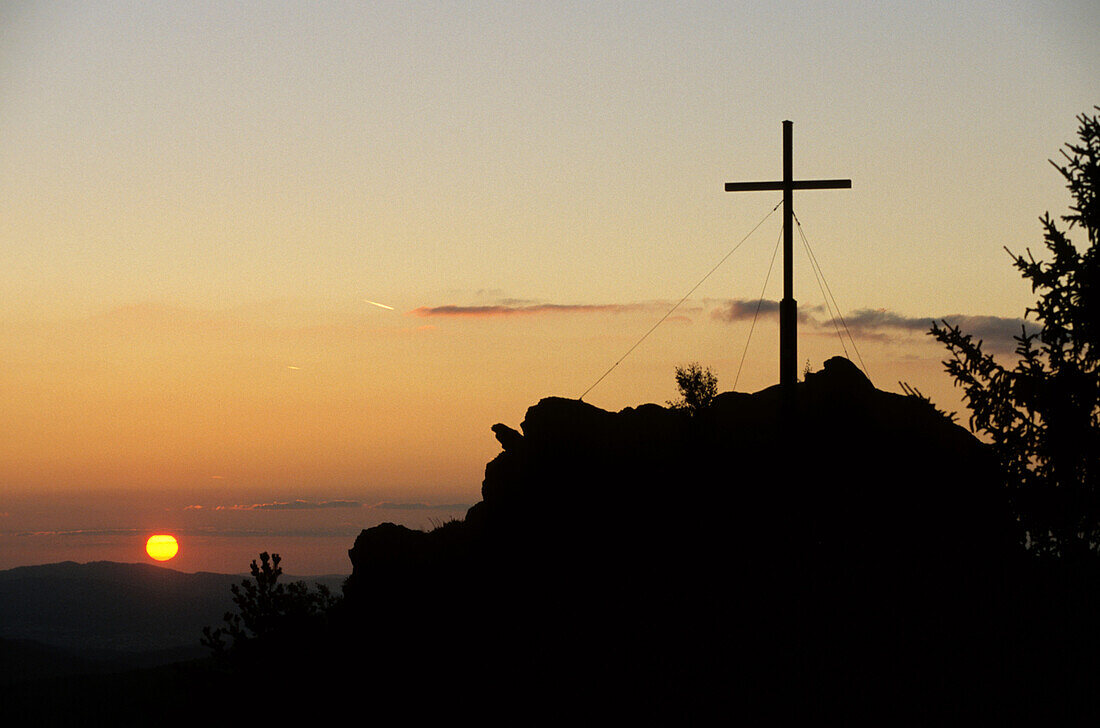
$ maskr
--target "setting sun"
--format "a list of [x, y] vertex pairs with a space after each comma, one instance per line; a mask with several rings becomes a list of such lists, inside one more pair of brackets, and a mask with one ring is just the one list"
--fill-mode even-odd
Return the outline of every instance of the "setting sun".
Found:
[[166, 561], [175, 557], [179, 549], [177, 541], [172, 535], [153, 535], [148, 540], [146, 546], [146, 550], [149, 556], [155, 560], [160, 561]]

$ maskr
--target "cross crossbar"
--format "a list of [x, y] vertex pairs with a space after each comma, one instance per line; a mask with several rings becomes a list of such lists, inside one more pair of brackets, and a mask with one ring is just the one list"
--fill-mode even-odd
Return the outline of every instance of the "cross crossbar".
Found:
[[817, 189], [851, 189], [851, 179], [794, 180], [792, 170], [792, 121], [783, 121], [783, 179], [779, 181], [747, 182], [733, 182], [725, 184], [725, 192], [783, 190], [784, 224], [783, 266], [784, 296], [780, 304], [780, 379], [788, 412], [793, 412], [795, 387], [797, 380], [797, 304], [793, 296], [792, 252], [793, 243], [792, 220], [792, 199], [794, 190]]
[[[790, 185], [791, 189], [850, 189], [852, 185], [850, 179], [831, 179], [829, 180], [791, 180]], [[725, 183], [725, 191], [729, 192], [736, 191], [752, 191], [785, 190], [786, 182], [781, 181], [753, 182], [735, 182]]]

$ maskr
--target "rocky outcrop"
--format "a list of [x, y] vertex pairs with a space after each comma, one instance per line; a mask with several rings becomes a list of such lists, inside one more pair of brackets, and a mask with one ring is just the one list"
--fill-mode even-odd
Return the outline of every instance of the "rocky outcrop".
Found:
[[[798, 415], [793, 424], [782, 419], [778, 387], [755, 394], [725, 393], [696, 417], [650, 404], [611, 413], [579, 401], [548, 397], [529, 409], [519, 432], [499, 423], [493, 429], [504, 451], [486, 467], [482, 501], [468, 511], [467, 526], [487, 537], [519, 542], [536, 551], [551, 541], [555, 552], [572, 551], [574, 543], [590, 559], [592, 545], [610, 549], [627, 542], [640, 553], [676, 548], [666, 537], [678, 531], [677, 543], [765, 556], [781, 552], [793, 557], [842, 559], [849, 564], [868, 561], [952, 565], [968, 554], [981, 558], [1004, 543], [1006, 518], [989, 453], [973, 436], [918, 400], [877, 390], [849, 361], [836, 357], [798, 386]], [[680, 553], [680, 569], [707, 557], [728, 558], [724, 553]], [[561, 544], [562, 529], [583, 537]]]
[[389, 524], [363, 531], [350, 553], [355, 568], [347, 587], [347, 614], [362, 624], [384, 619], [434, 625], [466, 634], [476, 646], [453, 665], [495, 685], [498, 693], [544, 700], [550, 685], [561, 699], [599, 693], [616, 705], [646, 706], [641, 712], [715, 709], [718, 683], [741, 695], [801, 687], [817, 700], [840, 700], [837, 681], [882, 683], [892, 668], [889, 654], [906, 654], [905, 685], [919, 691], [922, 667], [943, 659], [945, 646], [966, 635], [974, 650], [953, 645], [957, 666], [976, 658], [982, 632], [967, 611], [989, 600], [1010, 548], [1007, 514], [987, 447], [919, 399], [878, 391], [850, 361], [836, 357], [798, 386], [796, 418], [783, 418], [778, 386], [753, 394], [727, 392], [696, 416], [650, 404], [611, 413], [577, 400], [548, 397], [529, 409], [518, 430], [499, 423], [492, 428], [503, 450], [486, 468], [481, 499], [461, 521], [422, 535]]

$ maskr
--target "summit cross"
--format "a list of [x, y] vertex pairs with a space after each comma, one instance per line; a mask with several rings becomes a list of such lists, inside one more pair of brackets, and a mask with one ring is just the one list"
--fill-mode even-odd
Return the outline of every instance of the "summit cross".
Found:
[[725, 184], [725, 192], [782, 190], [784, 217], [783, 274], [784, 296], [780, 304], [780, 381], [787, 400], [792, 403], [797, 381], [797, 303], [793, 297], [793, 276], [792, 253], [793, 246], [792, 205], [793, 191], [797, 189], [832, 189], [851, 188], [851, 179], [794, 180], [792, 173], [792, 121], [783, 121], [783, 179], [779, 181], [757, 182], [730, 182]]

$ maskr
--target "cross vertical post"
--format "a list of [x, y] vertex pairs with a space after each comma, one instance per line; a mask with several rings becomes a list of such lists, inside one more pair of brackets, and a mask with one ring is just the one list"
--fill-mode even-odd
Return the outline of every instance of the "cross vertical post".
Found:
[[783, 261], [783, 298], [780, 303], [780, 381], [786, 394], [792, 392], [797, 381], [797, 302], [793, 296], [793, 199], [792, 122], [788, 120], [783, 122], [783, 204], [784, 226]]
[[780, 380], [784, 393], [784, 398], [789, 406], [793, 406], [795, 389], [797, 382], [797, 304], [793, 295], [793, 190], [798, 189], [851, 189], [851, 179], [793, 180], [792, 143], [793, 123], [786, 119], [783, 123], [783, 177], [782, 181], [731, 183], [725, 183], [725, 191], [749, 191], [782, 190], [784, 211], [783, 278], [783, 298], [780, 305]]

